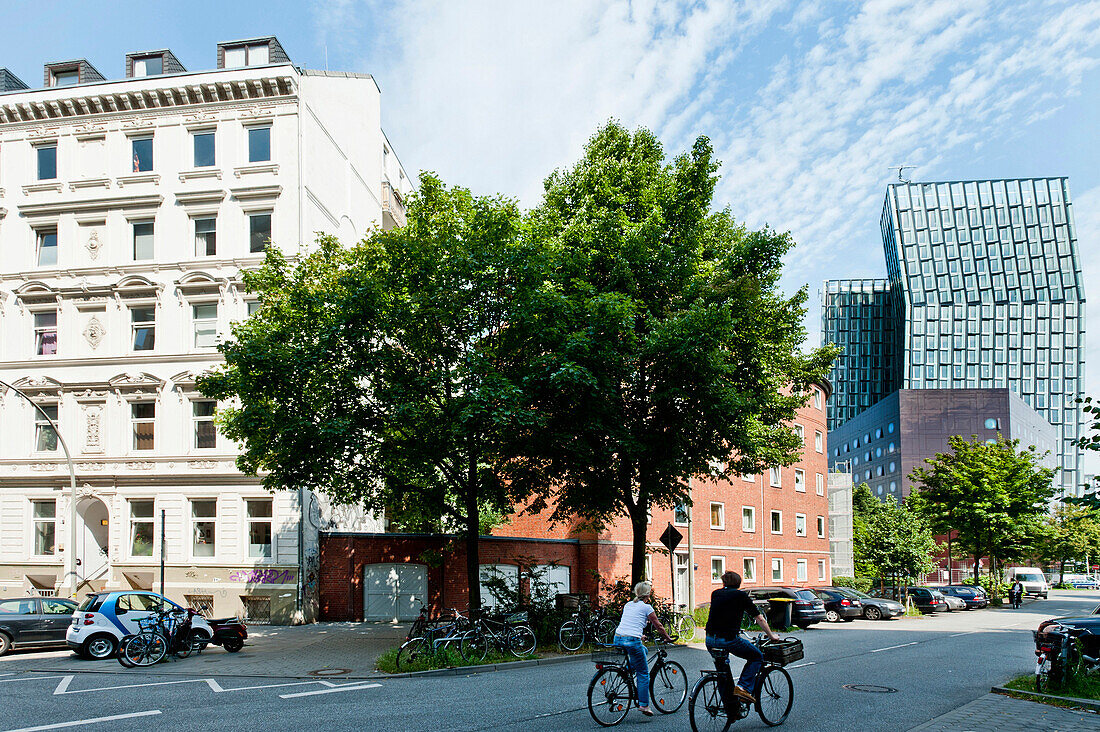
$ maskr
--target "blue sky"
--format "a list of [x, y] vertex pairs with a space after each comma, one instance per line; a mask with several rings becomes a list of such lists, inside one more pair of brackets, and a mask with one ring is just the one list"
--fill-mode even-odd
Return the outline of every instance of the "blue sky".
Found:
[[[790, 230], [799, 244], [789, 258], [784, 284], [789, 290], [810, 283], [810, 338], [818, 338], [818, 289], [825, 278], [884, 275], [878, 219], [890, 165], [915, 164], [914, 180], [1061, 175], [1069, 176], [1087, 281], [1100, 281], [1100, 148], [1096, 141], [1100, 106], [1100, 1], [874, 0], [863, 3], [782, 0], [663, 2], [375, 2], [371, 0], [224, 2], [7, 2], [0, 6], [0, 27], [7, 29], [0, 62], [32, 85], [40, 83], [43, 62], [86, 56], [108, 78], [121, 77], [125, 52], [169, 46], [192, 71], [214, 67], [216, 42], [274, 33], [297, 64], [375, 74], [383, 93], [383, 121], [397, 152], [409, 170], [433, 169], [447, 180], [483, 192], [503, 192], [533, 204], [548, 171], [573, 161], [596, 126], [609, 118], [654, 129], [672, 152], [687, 148], [697, 134], [710, 136], [724, 165], [718, 200], [746, 223]], [[1100, 339], [1090, 339], [1090, 391], [1100, 390]], [[1090, 303], [1090, 322], [1100, 324], [1100, 296]]]

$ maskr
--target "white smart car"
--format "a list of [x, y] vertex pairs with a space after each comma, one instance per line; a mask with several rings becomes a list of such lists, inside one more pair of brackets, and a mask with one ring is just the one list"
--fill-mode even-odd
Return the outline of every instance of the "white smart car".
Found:
[[[122, 638], [139, 632], [137, 621], [169, 606], [183, 609], [178, 604], [157, 593], [145, 591], [114, 591], [96, 593], [88, 596], [73, 613], [71, 622], [66, 633], [66, 644], [83, 657], [91, 659], [103, 659], [111, 657], [115, 653]], [[192, 620], [192, 634], [202, 634], [209, 638], [213, 636], [212, 629], [202, 616], [194, 616]]]

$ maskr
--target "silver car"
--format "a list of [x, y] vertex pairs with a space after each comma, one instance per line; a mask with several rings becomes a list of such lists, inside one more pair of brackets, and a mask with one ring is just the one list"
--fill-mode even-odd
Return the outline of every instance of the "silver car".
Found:
[[947, 604], [949, 611], [960, 610], [966, 609], [966, 604], [964, 600], [946, 593], [940, 593]]

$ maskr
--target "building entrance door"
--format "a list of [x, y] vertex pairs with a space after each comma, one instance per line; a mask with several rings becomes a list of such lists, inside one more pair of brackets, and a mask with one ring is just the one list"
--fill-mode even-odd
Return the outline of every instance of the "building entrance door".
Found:
[[420, 604], [427, 602], [427, 565], [415, 564], [374, 564], [364, 567], [364, 620], [413, 620], [418, 615]]
[[101, 499], [93, 497], [86, 497], [77, 504], [77, 512], [80, 519], [77, 538], [77, 555], [81, 563], [78, 573], [82, 580], [93, 580], [102, 578], [109, 569], [108, 549], [109, 543], [109, 516], [107, 507]]
[[673, 600], [675, 605], [687, 604], [689, 596], [689, 591], [688, 587], [689, 579], [689, 558], [687, 552], [675, 552], [675, 588]]

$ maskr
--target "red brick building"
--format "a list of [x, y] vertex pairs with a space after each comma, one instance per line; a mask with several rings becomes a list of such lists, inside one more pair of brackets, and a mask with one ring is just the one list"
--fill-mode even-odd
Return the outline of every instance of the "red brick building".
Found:
[[[803, 458], [791, 466], [770, 469], [763, 474], [724, 480], [691, 481], [692, 507], [654, 510], [650, 526], [647, 571], [661, 597], [672, 595], [677, 603], [698, 605], [707, 602], [723, 570], [741, 572], [747, 587], [771, 585], [823, 586], [831, 582], [826, 485], [827, 459], [825, 408], [826, 386], [814, 386], [806, 406], [798, 410], [794, 424], [804, 440]], [[332, 621], [414, 616], [421, 599], [438, 608], [466, 606], [467, 600], [464, 545], [447, 537], [422, 535], [329, 533], [321, 538], [320, 617]], [[598, 534], [568, 525], [550, 525], [546, 514], [514, 516], [481, 543], [481, 563], [509, 576], [518, 576], [520, 564], [554, 565], [547, 570], [560, 591], [598, 593], [598, 577], [608, 581], [630, 576], [631, 530], [628, 520], [617, 521]], [[670, 522], [685, 537], [670, 558], [658, 539]]]

